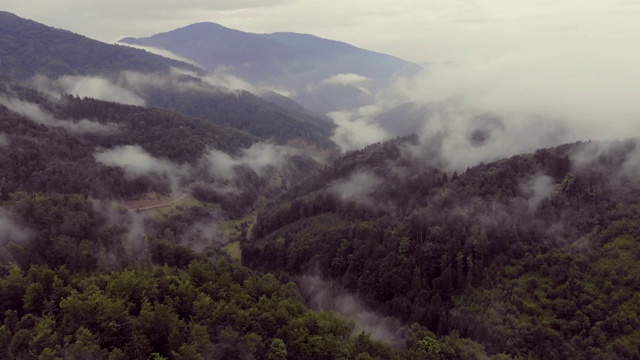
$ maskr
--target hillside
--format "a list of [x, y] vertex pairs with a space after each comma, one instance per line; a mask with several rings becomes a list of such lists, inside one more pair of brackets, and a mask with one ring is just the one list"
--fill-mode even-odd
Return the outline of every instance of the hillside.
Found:
[[[63, 30], [53, 28], [0, 11], [0, 73], [26, 84], [61, 93], [77, 94], [104, 99], [167, 109], [245, 131], [261, 138], [284, 143], [301, 140], [324, 150], [335, 151], [335, 145], [330, 139], [334, 123], [308, 111], [292, 110], [290, 106], [280, 106], [246, 92], [239, 94], [204, 81], [200, 77], [207, 77], [206, 72], [191, 65], [166, 58], [141, 50], [123, 46], [106, 44]], [[36, 81], [32, 78], [37, 75], [47, 77]]]
[[[105, 166], [97, 162], [94, 155], [101, 149], [111, 149], [135, 144], [151, 156], [166, 159], [176, 164], [195, 163], [207, 148], [235, 154], [257, 142], [256, 138], [237, 130], [164, 110], [144, 108], [69, 96], [60, 101], [54, 101], [35, 90], [6, 81], [0, 84], [0, 132], [9, 144], [0, 156], [2, 160], [2, 191], [4, 195], [17, 191], [77, 193], [105, 198], [114, 197], [127, 197], [153, 190], [166, 191], [166, 184], [156, 184], [148, 179], [128, 179], [122, 170]], [[6, 106], [11, 105], [13, 112]]]
[[26, 80], [37, 74], [55, 78], [65, 75], [112, 75], [124, 70], [137, 71], [143, 73], [165, 71], [172, 67], [177, 67], [192, 71], [199, 71], [195, 67], [188, 64], [155, 55], [145, 51], [123, 46], [109, 45], [68, 31], [52, 28], [27, 19], [23, 19], [13, 14], [0, 10], [0, 73], [20, 81]]
[[[630, 256], [639, 242], [634, 213], [638, 206], [637, 145], [635, 140], [606, 143], [575, 143], [473, 167], [462, 173], [447, 174], [407, 156], [407, 150], [418, 138], [410, 137], [371, 146], [344, 156], [311, 180], [289, 190], [260, 214], [251, 239], [243, 244], [243, 262], [253, 268], [295, 274], [319, 274], [359, 296], [370, 307], [408, 323], [416, 322], [441, 335], [456, 331], [484, 345], [489, 353], [505, 352], [515, 356], [551, 359], [580, 358], [626, 358], [637, 355], [638, 323], [634, 315], [639, 305], [634, 290], [638, 283], [638, 260]], [[616, 302], [603, 300], [615, 292]]]
[[[144, 38], [123, 38], [120, 43], [155, 47], [168, 50], [177, 55], [194, 61], [211, 71], [223, 68], [229, 72], [253, 84], [287, 91], [293, 93], [293, 98], [309, 109], [324, 113], [372, 103], [375, 99], [370, 92], [375, 92], [389, 85], [394, 76], [412, 74], [420, 70], [419, 66], [391, 56], [361, 49], [345, 43], [321, 38], [306, 34], [288, 33], [256, 34], [230, 29], [214, 23], [198, 23], [182, 28]], [[368, 91], [360, 90], [363, 85]]]

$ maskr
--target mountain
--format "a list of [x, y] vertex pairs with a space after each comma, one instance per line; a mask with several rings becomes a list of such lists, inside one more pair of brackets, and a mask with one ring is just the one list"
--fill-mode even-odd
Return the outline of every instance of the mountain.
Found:
[[[291, 33], [255, 34], [231, 29], [212, 23], [198, 23], [182, 28], [144, 38], [123, 38], [120, 43], [161, 48], [196, 62], [212, 72], [221, 68], [253, 84], [287, 91], [295, 94], [293, 98], [309, 109], [320, 112], [347, 109], [354, 105], [371, 103], [375, 98], [370, 94], [388, 86], [394, 76], [412, 74], [420, 70], [419, 66], [391, 56], [361, 49], [345, 43], [320, 38], [312, 35]], [[367, 91], [348, 92], [340, 88], [355, 90], [366, 87]]]
[[300, 140], [324, 150], [335, 151], [336, 145], [330, 140], [334, 123], [309, 111], [292, 111], [246, 92], [237, 93], [203, 81], [200, 77], [207, 77], [207, 72], [191, 65], [125, 46], [105, 44], [64, 30], [56, 29], [0, 11], [0, 73], [29, 85], [43, 86], [42, 78], [38, 82], [31, 79], [38, 74], [49, 78], [44, 82], [47, 89], [75, 94], [87, 90], [90, 97], [106, 96], [105, 100], [127, 102], [168, 109], [245, 131], [264, 139], [273, 139], [281, 143]]
[[[471, 353], [486, 357], [481, 345], [456, 335], [438, 336], [416, 324], [387, 332], [397, 347], [373, 337], [367, 328], [337, 313], [310, 309], [295, 283], [250, 270], [239, 262], [231, 250], [246, 233], [258, 198], [274, 198], [290, 184], [316, 172], [319, 166], [304, 154], [289, 154], [281, 164], [268, 165], [276, 149], [241, 131], [161, 109], [127, 105], [66, 95], [58, 99], [1, 77], [0, 82], [0, 283], [0, 353], [3, 358], [49, 358], [138, 359], [142, 358], [299, 359], [371, 358], [392, 359], [424, 358], [430, 345], [454, 358], [467, 358]], [[193, 198], [155, 210], [123, 210], [123, 200], [153, 192], [177, 191], [192, 191]]]
[[367, 305], [385, 315], [396, 317], [407, 323], [419, 323], [437, 334], [457, 333], [484, 345], [489, 354], [506, 353], [516, 357], [554, 359], [579, 358], [637, 358], [639, 319], [634, 314], [640, 310], [636, 292], [640, 285], [640, 264], [636, 255], [640, 237], [636, 212], [640, 209], [638, 165], [640, 143], [636, 140], [568, 144], [472, 167], [461, 173], [443, 173], [423, 159], [412, 157], [410, 149], [416, 146], [419, 137], [412, 136], [374, 145], [346, 155], [317, 175], [297, 185], [267, 206], [257, 219], [252, 238], [243, 243], [243, 263], [255, 269], [301, 274], [316, 274], [362, 298]]
[[172, 67], [176, 67], [192, 71], [199, 71], [195, 66], [155, 55], [145, 51], [128, 47], [107, 44], [67, 31], [53, 28], [25, 19], [4, 11], [0, 11], [0, 73], [20, 81], [26, 80], [37, 74], [55, 78], [65, 75], [96, 75], [115, 74], [125, 70], [144, 72], [152, 72], [165, 71]]

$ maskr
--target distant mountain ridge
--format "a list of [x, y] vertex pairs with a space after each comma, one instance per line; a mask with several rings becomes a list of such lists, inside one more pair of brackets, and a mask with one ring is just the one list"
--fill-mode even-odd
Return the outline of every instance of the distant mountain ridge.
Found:
[[[159, 107], [208, 120], [217, 124], [236, 128], [259, 137], [283, 143], [300, 139], [326, 149], [335, 149], [335, 145], [330, 139], [334, 125], [331, 120], [286, 102], [278, 99], [279, 105], [247, 92], [235, 93], [204, 82], [195, 76], [205, 76], [207, 72], [193, 65], [160, 56], [146, 51], [125, 46], [107, 44], [64, 30], [54, 28], [4, 12], [0, 12], [0, 73], [23, 83], [29, 83], [35, 75], [43, 75], [52, 80], [65, 76], [103, 77], [117, 86], [134, 93], [150, 107]], [[121, 79], [122, 72], [131, 72], [143, 74], [153, 80], [140, 86]], [[175, 68], [193, 75], [175, 76], [171, 70]], [[92, 82], [85, 86], [98, 86]], [[74, 94], [72, 90], [61, 89]]]
[[[198, 23], [171, 31], [142, 38], [122, 38], [121, 43], [165, 49], [181, 57], [189, 59], [212, 71], [222, 68], [234, 75], [254, 84], [286, 90], [296, 95], [292, 97], [311, 110], [323, 112], [344, 109], [346, 105], [354, 102], [359, 105], [370, 103], [374, 100], [371, 93], [388, 86], [395, 76], [414, 74], [423, 68], [417, 65], [392, 56], [358, 48], [347, 43], [325, 39], [313, 35], [285, 32], [278, 32], [270, 34], [255, 34], [227, 28], [216, 23]], [[334, 77], [343, 74], [358, 75], [362, 79], [338, 79]], [[340, 87], [349, 87], [352, 91], [339, 91]], [[363, 91], [362, 86], [366, 87], [368, 91]]]

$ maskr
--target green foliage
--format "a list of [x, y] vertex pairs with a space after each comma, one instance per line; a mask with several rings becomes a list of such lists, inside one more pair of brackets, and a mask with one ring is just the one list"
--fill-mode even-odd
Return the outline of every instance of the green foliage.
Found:
[[[379, 144], [345, 155], [318, 175], [296, 186], [272, 203], [258, 216], [252, 238], [243, 243], [243, 262], [251, 267], [268, 271], [285, 271], [296, 274], [317, 271], [362, 297], [376, 310], [409, 323], [418, 323], [434, 333], [430, 336], [422, 336], [408, 347], [424, 358], [459, 356], [472, 359], [485, 350], [471, 339], [484, 344], [489, 353], [536, 358], [588, 358], [607, 357], [632, 358], [636, 356], [639, 301], [636, 295], [640, 265], [637, 257], [640, 226], [636, 220], [640, 215], [640, 197], [637, 191], [637, 178], [621, 176], [620, 165], [631, 161], [638, 143], [634, 140], [606, 143], [588, 166], [572, 168], [570, 159], [576, 153], [593, 151], [594, 144], [580, 143], [566, 145], [477, 166], [450, 178], [433, 168], [413, 162], [401, 153], [416, 140], [410, 137]], [[358, 171], [381, 181], [364, 199], [349, 198], [337, 193], [334, 184], [346, 181]], [[550, 176], [554, 182], [545, 198], [534, 204], [528, 183], [542, 174]]]

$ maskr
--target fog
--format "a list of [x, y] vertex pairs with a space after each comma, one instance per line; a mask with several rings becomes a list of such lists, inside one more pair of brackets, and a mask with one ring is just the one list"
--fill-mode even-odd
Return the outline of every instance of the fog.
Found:
[[374, 190], [383, 183], [382, 179], [369, 171], [364, 170], [360, 170], [353, 173], [346, 179], [341, 179], [336, 181], [330, 185], [329, 190], [339, 196], [344, 201], [353, 201], [359, 204], [367, 206], [373, 206], [374, 202], [371, 195]]
[[379, 108], [375, 106], [366, 106], [366, 107], [355, 109], [351, 111], [342, 111], [332, 112], [328, 114], [334, 121], [337, 126], [334, 130], [331, 139], [340, 147], [343, 152], [360, 149], [368, 145], [378, 142], [384, 141], [390, 138], [389, 134], [374, 120], [374, 116], [380, 112]]
[[2, 147], [6, 147], [10, 145], [10, 140], [8, 135], [4, 133], [0, 133], [0, 148]]
[[241, 166], [247, 166], [260, 176], [264, 176], [266, 171], [270, 167], [282, 168], [292, 156], [300, 154], [300, 151], [291, 147], [262, 143], [256, 143], [247, 149], [243, 149], [238, 156], [233, 156], [218, 150], [210, 149], [204, 154], [203, 159], [211, 175], [216, 178], [231, 179], [236, 176], [234, 169]]
[[152, 156], [138, 145], [126, 145], [107, 150], [98, 151], [94, 156], [97, 162], [109, 166], [121, 168], [124, 172], [126, 177], [130, 179], [135, 179], [144, 176], [150, 176], [169, 181], [173, 192], [178, 191], [180, 179], [186, 173], [187, 169], [166, 159], [160, 159]]
[[66, 93], [80, 96], [132, 105], [144, 106], [146, 103], [144, 99], [132, 91], [128, 90], [105, 78], [97, 77], [72, 76], [68, 75], [53, 80], [41, 75], [37, 75], [31, 81], [31, 85], [43, 92], [51, 94], [55, 94]]
[[140, 45], [123, 43], [119, 42], [116, 42], [113, 44], [121, 46], [130, 47], [143, 50], [158, 55], [171, 59], [179, 61], [193, 65], [202, 69], [201, 65], [191, 60], [177, 55], [168, 50], [149, 46], [144, 46]]
[[402, 344], [402, 340], [399, 334], [401, 327], [401, 323], [396, 319], [382, 316], [366, 308], [356, 296], [328, 282], [317, 276], [305, 275], [298, 278], [297, 282], [303, 295], [307, 298], [310, 306], [315, 309], [330, 311], [335, 311], [352, 320], [356, 323], [357, 327], [356, 332], [364, 330], [365, 332], [370, 333], [373, 339], [384, 341], [393, 345], [398, 345]]
[[[11, 242], [21, 244], [28, 240], [32, 236], [31, 231], [19, 225], [18, 219], [9, 211], [1, 207], [0, 208], [0, 245], [3, 246]], [[0, 256], [4, 256], [4, 254], [0, 254]]]
[[362, 75], [351, 73], [341, 73], [326, 79], [321, 82], [322, 85], [350, 85], [355, 86], [366, 85], [372, 80]]
[[[639, 73], [640, 51], [634, 46], [639, 40], [637, 21], [630, 15], [639, 9], [629, 3], [573, 3], [574, 7], [554, 3], [518, 5], [518, 9], [503, 2], [489, 1], [474, 6], [481, 8], [501, 9], [490, 22], [476, 23], [473, 31], [457, 23], [429, 35], [430, 39], [447, 37], [451, 55], [446, 62], [431, 62], [418, 76], [397, 78], [392, 87], [378, 94], [377, 106], [385, 111], [405, 102], [425, 104], [438, 110], [425, 119], [420, 135], [420, 145], [407, 151], [412, 156], [441, 166], [448, 170], [459, 170], [483, 161], [487, 162], [537, 149], [580, 140], [596, 140], [625, 138], [640, 133], [640, 105], [635, 96], [640, 92]], [[335, 135], [338, 143], [355, 147], [385, 138], [378, 125], [368, 117], [351, 117], [337, 121], [340, 126]], [[481, 143], [476, 142], [469, 133], [486, 130], [488, 137]], [[482, 121], [487, 117], [495, 118], [501, 125], [487, 127]], [[498, 21], [510, 18], [518, 19], [518, 23]], [[482, 13], [468, 15], [482, 19]], [[458, 7], [456, 11], [462, 13], [463, 7]]]
[[553, 178], [546, 175], [538, 174], [530, 179], [522, 185], [522, 189], [526, 192], [527, 197], [527, 201], [530, 211], [535, 211], [543, 200], [549, 198], [552, 194], [555, 188], [555, 184]]
[[65, 93], [80, 96], [132, 105], [143, 106], [147, 105], [147, 98], [150, 90], [158, 89], [168, 91], [176, 91], [182, 93], [190, 91], [195, 91], [213, 94], [218, 94], [222, 92], [249, 91], [259, 96], [270, 91], [281, 93], [278, 89], [263, 87], [256, 87], [237, 77], [227, 73], [226, 69], [221, 68], [209, 73], [199, 73], [173, 68], [169, 72], [155, 73], [142, 73], [131, 71], [123, 71], [114, 76], [62, 76], [58, 78], [52, 79], [39, 75], [31, 79], [30, 84], [37, 89], [51, 95], [58, 96]]
[[94, 121], [86, 119], [74, 120], [58, 119], [53, 115], [49, 113], [36, 104], [23, 101], [17, 99], [0, 96], [0, 104], [4, 105], [11, 111], [21, 115], [34, 122], [50, 127], [58, 127], [74, 133], [111, 133], [118, 130], [117, 126], [113, 124], [104, 124]]

